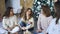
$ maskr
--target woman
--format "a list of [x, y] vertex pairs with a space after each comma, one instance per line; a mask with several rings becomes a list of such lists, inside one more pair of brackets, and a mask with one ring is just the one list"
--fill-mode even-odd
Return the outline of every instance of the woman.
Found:
[[60, 1], [58, 1], [54, 3], [54, 7], [56, 18], [53, 19], [50, 24], [47, 30], [47, 33], [50, 34], [60, 34]]
[[23, 34], [23, 30], [21, 28], [23, 25], [22, 21], [23, 23], [24, 21], [24, 19], [23, 18], [25, 14], [25, 10], [24, 6], [21, 10], [21, 11], [18, 17], [18, 21], [20, 28], [21, 34]]
[[18, 16], [18, 22], [19, 24], [22, 20], [25, 13], [24, 9], [25, 11], [24, 6], [21, 10], [20, 14]]
[[7, 30], [9, 32], [14, 34], [18, 34], [19, 29], [18, 25], [17, 18], [14, 14], [13, 12], [13, 8], [12, 7], [8, 7], [4, 15], [2, 23], [3, 23], [3, 28]]
[[31, 30], [32, 32], [34, 29], [34, 22], [32, 9], [28, 8], [26, 12], [25, 13], [22, 24], [24, 25], [21, 25], [20, 23], [21, 28], [24, 32], [24, 34], [32, 34]]
[[49, 26], [50, 22], [51, 21], [53, 17], [51, 15], [50, 9], [48, 5], [44, 6], [43, 4], [42, 6], [42, 11], [40, 15], [39, 16], [37, 24], [37, 28], [38, 28], [37, 32], [43, 32], [43, 34], [45, 34], [46, 31], [48, 26]]

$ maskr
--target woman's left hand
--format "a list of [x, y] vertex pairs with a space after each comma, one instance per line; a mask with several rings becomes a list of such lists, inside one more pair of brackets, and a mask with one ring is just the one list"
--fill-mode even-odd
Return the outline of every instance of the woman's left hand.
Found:
[[10, 30], [11, 30], [14, 28], [12, 27], [7, 28]]
[[25, 27], [22, 27], [22, 30], [26, 30]]

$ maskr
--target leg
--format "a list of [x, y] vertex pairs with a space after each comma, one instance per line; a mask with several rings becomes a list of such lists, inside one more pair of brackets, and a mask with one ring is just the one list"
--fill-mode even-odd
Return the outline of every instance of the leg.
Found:
[[19, 29], [19, 27], [14, 27], [16, 28], [12, 29], [12, 31], [9, 32], [16, 34], [14, 33], [18, 33]]

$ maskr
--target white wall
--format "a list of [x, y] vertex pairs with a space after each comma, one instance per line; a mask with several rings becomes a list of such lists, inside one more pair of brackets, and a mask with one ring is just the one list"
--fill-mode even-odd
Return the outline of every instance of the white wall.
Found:
[[13, 7], [14, 13], [19, 13], [20, 11], [20, 0], [8, 0], [7, 4], [6, 2], [6, 7]]
[[16, 11], [20, 9], [20, 0], [11, 0], [12, 7], [14, 8], [14, 13], [18, 13], [18, 11]]
[[6, 5], [5, 3], [6, 7], [7, 8], [12, 6], [10, 0], [7, 0]]

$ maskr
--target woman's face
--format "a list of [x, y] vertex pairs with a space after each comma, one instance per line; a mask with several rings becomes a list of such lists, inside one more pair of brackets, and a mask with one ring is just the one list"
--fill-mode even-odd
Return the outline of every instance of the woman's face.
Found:
[[10, 10], [10, 15], [13, 15], [13, 9]]
[[25, 13], [28, 15], [32, 14], [31, 13], [31, 10], [29, 10]]

